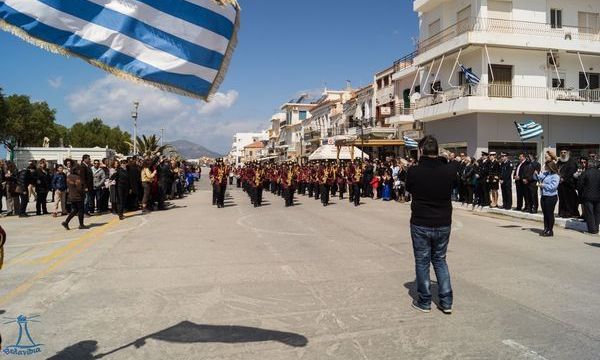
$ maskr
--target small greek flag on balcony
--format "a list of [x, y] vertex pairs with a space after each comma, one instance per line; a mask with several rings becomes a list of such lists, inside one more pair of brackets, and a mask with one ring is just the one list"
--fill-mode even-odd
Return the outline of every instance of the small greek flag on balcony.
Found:
[[0, 27], [31, 43], [53, 52], [79, 57], [91, 64], [124, 78], [153, 85], [161, 89], [189, 96], [206, 99], [217, 90], [224, 77], [237, 40], [237, 32], [239, 25], [239, 6], [235, 0], [15, 0], [0, 0]]
[[480, 80], [480, 78], [476, 75], [469, 69], [467, 69], [464, 65], [460, 64], [460, 68], [464, 75], [467, 82], [467, 83], [472, 84], [479, 84]]
[[403, 139], [406, 147], [409, 148], [418, 148], [418, 142], [414, 140], [407, 136], [403, 136]]
[[530, 120], [523, 123], [519, 123], [515, 122], [516, 127], [522, 142], [523, 141], [528, 140], [534, 138], [543, 134], [543, 130], [542, 125]]

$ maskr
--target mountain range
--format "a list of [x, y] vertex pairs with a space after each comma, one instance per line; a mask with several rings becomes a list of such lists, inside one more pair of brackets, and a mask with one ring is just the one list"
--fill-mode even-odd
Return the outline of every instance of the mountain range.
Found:
[[191, 159], [196, 159], [202, 157], [217, 158], [222, 157], [222, 155], [206, 148], [206, 147], [199, 145], [187, 140], [180, 140], [173, 141], [168, 143], [176, 149], [184, 158]]

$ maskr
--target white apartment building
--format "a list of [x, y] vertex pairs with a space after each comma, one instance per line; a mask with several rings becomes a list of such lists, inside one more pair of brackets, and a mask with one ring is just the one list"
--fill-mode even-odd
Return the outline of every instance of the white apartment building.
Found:
[[233, 138], [232, 147], [229, 154], [229, 162], [233, 165], [237, 166], [243, 163], [245, 155], [244, 152], [244, 148], [248, 145], [254, 143], [258, 141], [269, 141], [269, 136], [267, 130], [262, 132], [248, 133], [236, 133]]
[[[442, 146], [476, 156], [485, 150], [506, 151], [514, 154], [523, 149], [514, 123], [531, 119], [544, 125], [544, 136], [524, 145], [528, 150], [540, 154], [546, 149], [570, 148], [576, 156], [600, 149], [600, 0], [414, 0], [414, 10], [419, 14], [420, 34], [417, 52], [398, 64], [392, 77], [395, 83], [397, 94], [403, 100], [396, 104], [404, 118], [413, 114], [417, 130], [422, 126], [425, 133], [437, 136]], [[468, 83], [458, 65], [462, 65], [480, 78], [479, 83]], [[401, 121], [399, 115], [388, 121]]]
[[302, 156], [303, 132], [302, 125], [305, 120], [311, 117], [311, 112], [315, 105], [315, 100], [310, 98], [308, 94], [304, 94], [299, 97], [292, 99], [282, 105], [280, 109], [285, 115], [285, 121], [281, 121], [278, 147], [280, 150], [280, 155], [279, 160], [284, 161], [291, 160], [295, 160]]
[[311, 110], [311, 116], [301, 123], [301, 131], [303, 142], [302, 158], [308, 158], [308, 156], [322, 145], [328, 144], [330, 140], [333, 145], [334, 138], [340, 131], [340, 126], [343, 122], [341, 118], [343, 114], [343, 104], [352, 98], [353, 91], [350, 89], [339, 91], [325, 90], [320, 99], [314, 104]]

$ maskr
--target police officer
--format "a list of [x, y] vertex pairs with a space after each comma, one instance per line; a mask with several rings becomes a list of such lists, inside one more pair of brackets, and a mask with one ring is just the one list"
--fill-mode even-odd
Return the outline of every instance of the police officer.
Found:
[[500, 179], [502, 198], [502, 208], [506, 210], [511, 210], [512, 206], [512, 176], [514, 169], [513, 163], [509, 160], [509, 154], [502, 152], [501, 155], [501, 174]]
[[500, 163], [496, 160], [497, 152], [490, 152], [488, 159], [488, 171], [487, 184], [489, 188], [490, 196], [491, 200], [490, 207], [494, 208], [498, 206], [498, 193], [500, 182], [501, 168]]

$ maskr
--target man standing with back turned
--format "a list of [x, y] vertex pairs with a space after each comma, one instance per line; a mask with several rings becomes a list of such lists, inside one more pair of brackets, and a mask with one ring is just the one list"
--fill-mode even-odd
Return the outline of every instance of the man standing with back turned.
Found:
[[408, 172], [406, 186], [412, 197], [411, 233], [416, 269], [416, 282], [418, 297], [413, 302], [412, 306], [423, 312], [430, 312], [432, 296], [430, 289], [430, 263], [434, 267], [439, 289], [439, 308], [446, 314], [452, 314], [453, 295], [448, 267], [446, 261], [446, 254], [451, 231], [452, 214], [451, 193], [456, 180], [457, 162], [449, 162], [439, 156], [438, 141], [432, 136], [426, 136], [419, 143], [419, 151], [420, 155], [419, 164], [410, 168]]

